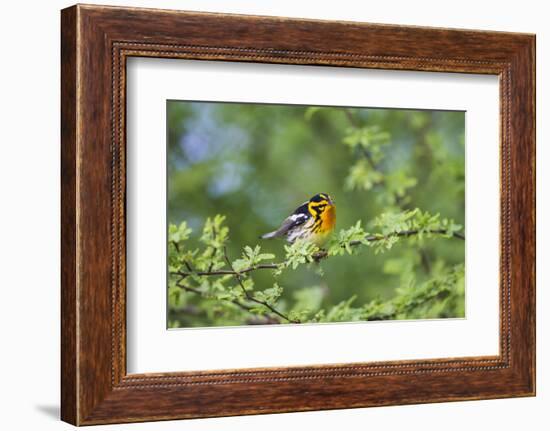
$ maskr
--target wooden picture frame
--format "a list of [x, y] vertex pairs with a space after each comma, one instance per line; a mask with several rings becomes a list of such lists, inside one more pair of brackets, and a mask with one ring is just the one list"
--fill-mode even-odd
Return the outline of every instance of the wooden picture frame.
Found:
[[[61, 416], [64, 421], [78, 425], [346, 408], [535, 395], [535, 36], [524, 34], [414, 27], [110, 7], [77, 5], [62, 11], [61, 41], [62, 173], [62, 235]], [[125, 193], [125, 134], [126, 60], [131, 56], [349, 67], [400, 70], [455, 72], [498, 75], [500, 79], [501, 192], [500, 201], [500, 352], [498, 356], [238, 370], [144, 374], [126, 374]]]

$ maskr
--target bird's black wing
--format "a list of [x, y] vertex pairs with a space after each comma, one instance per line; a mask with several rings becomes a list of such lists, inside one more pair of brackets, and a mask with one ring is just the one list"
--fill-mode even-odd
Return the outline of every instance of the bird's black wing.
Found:
[[311, 217], [308, 210], [307, 202], [306, 202], [295, 210], [290, 216], [285, 219], [281, 225], [277, 230], [264, 235], [260, 237], [265, 239], [278, 237], [286, 235], [288, 232], [296, 227], [301, 225], [307, 221]]

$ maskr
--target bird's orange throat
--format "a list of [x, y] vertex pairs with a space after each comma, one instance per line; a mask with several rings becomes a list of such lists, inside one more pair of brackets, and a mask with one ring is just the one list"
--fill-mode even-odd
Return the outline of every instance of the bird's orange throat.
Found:
[[336, 221], [336, 210], [334, 204], [325, 209], [321, 215], [321, 221], [322, 219], [321, 228], [321, 233], [330, 233], [334, 229]]
[[335, 226], [336, 220], [336, 211], [334, 206], [330, 206], [323, 211], [324, 212], [319, 215], [320, 221], [319, 225], [315, 232], [309, 239], [320, 247], [323, 247], [329, 238]]

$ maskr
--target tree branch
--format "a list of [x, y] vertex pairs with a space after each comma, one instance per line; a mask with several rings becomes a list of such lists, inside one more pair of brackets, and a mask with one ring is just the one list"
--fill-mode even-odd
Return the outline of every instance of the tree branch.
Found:
[[[182, 289], [182, 290], [196, 294], [200, 296], [203, 296], [203, 292], [195, 288], [186, 285], [181, 283], [183, 279], [180, 280], [180, 281], [175, 284]], [[243, 303], [235, 299], [224, 299], [224, 301], [230, 302], [236, 305], [240, 308], [246, 311], [250, 311], [252, 307], [250, 307]]]
[[[251, 317], [247, 320], [247, 324], [253, 325], [268, 324], [276, 324], [281, 322], [276, 316], [268, 315], [264, 316], [260, 316], [255, 314], [251, 311], [253, 307], [249, 306], [242, 302], [236, 299], [221, 299], [221, 301], [229, 302], [233, 304], [247, 312], [251, 313]], [[183, 278], [175, 284], [183, 290], [197, 295], [199, 296], [203, 296], [203, 292], [195, 288], [186, 285], [182, 283]], [[197, 315], [200, 313], [196, 310], [188, 309], [181, 310], [176, 309], [175, 312], [183, 312], [186, 314], [192, 314]]]
[[[396, 232], [386, 235], [370, 235], [364, 238], [369, 242], [387, 239], [391, 237], [408, 237], [416, 235], [421, 233], [421, 231], [417, 229], [408, 230]], [[442, 229], [435, 229], [424, 231], [424, 233], [439, 234], [446, 234], [448, 230], [440, 228]], [[465, 240], [464, 234], [457, 232], [453, 232], [453, 237], [460, 239]], [[355, 241], [350, 244], [353, 245], [358, 245], [362, 243], [361, 241]]]
[[[373, 242], [377, 241], [386, 240], [392, 237], [408, 237], [420, 234], [421, 230], [415, 229], [413, 230], [409, 230], [397, 232], [391, 234], [385, 235], [369, 235], [364, 238], [368, 242]], [[312, 256], [316, 262], [328, 257], [328, 252], [325, 250], [321, 250]], [[434, 230], [423, 231], [424, 233], [437, 234], [445, 234], [448, 232], [444, 229], [432, 229]], [[465, 240], [465, 236], [461, 233], [453, 232], [453, 237], [460, 239]], [[356, 240], [349, 243], [350, 246], [356, 246], [360, 245], [364, 243], [364, 241]]]
[[[217, 276], [232, 275], [242, 284], [241, 275], [258, 270], [266, 269], [270, 270], [274, 270], [284, 266], [284, 262], [255, 265], [238, 271], [235, 271], [228, 258], [224, 247], [224, 256], [227, 264], [230, 269], [225, 269], [209, 271], [202, 271], [194, 272], [190, 267], [187, 262], [184, 262], [187, 267], [188, 271], [179, 271], [170, 274], [180, 276], [182, 280], [190, 275], [205, 276]], [[375, 234], [369, 235], [365, 237], [365, 241], [370, 242], [374, 242], [388, 239], [392, 237], [410, 237], [422, 233], [417, 229], [409, 230], [395, 232], [387, 235]], [[329, 256], [327, 250], [321, 250], [311, 257], [317, 262]], [[425, 233], [441, 235], [446, 234], [448, 230], [442, 229], [431, 229], [433, 230], [423, 231]], [[269, 305], [251, 297], [248, 292], [243, 289], [248, 299], [261, 304], [269, 308]], [[453, 232], [453, 237], [457, 239], [465, 240], [464, 234], [457, 232]], [[350, 242], [350, 246], [358, 246], [364, 243], [364, 241], [357, 240]], [[279, 312], [272, 311], [276, 314]]]
[[266, 301], [262, 301], [256, 298], [247, 291], [243, 283], [241, 278], [242, 272], [235, 271], [228, 257], [226, 247], [224, 247], [224, 256], [227, 264], [233, 273], [241, 288], [241, 289], [247, 300], [262, 305], [267, 308], [273, 313], [287, 321], [291, 323], [300, 323], [300, 321], [291, 319], [287, 316], [275, 308]]
[[256, 270], [265, 269], [278, 269], [281, 264], [274, 263], [272, 264], [263, 264], [257, 265], [241, 270], [237, 272], [232, 269], [228, 270], [219, 270], [203, 271], [199, 271], [195, 272], [188, 267], [187, 266], [188, 272], [180, 271], [173, 273], [181, 276], [184, 278], [190, 275], [207, 276], [217, 276], [230, 275], [235, 276], [239, 274], [245, 274]]

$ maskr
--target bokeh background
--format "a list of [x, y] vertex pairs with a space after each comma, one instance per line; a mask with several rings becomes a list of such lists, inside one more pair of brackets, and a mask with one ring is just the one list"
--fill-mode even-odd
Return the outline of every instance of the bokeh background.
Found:
[[[274, 229], [298, 206], [316, 193], [325, 192], [334, 198], [337, 208], [337, 229], [347, 228], [361, 219], [368, 232], [376, 232], [371, 220], [382, 213], [417, 208], [449, 218], [464, 226], [465, 206], [464, 157], [465, 112], [307, 106], [167, 101], [168, 187], [168, 221], [177, 225], [184, 219], [194, 231], [189, 242], [198, 246], [198, 236], [207, 217], [222, 213], [230, 230], [229, 255], [233, 260], [240, 256], [243, 246], [260, 244], [265, 251], [284, 257], [283, 240], [258, 240], [259, 235]], [[285, 288], [283, 299], [289, 302], [300, 300], [296, 293], [303, 287], [314, 287], [321, 291], [319, 307], [329, 307], [354, 295], [357, 305], [375, 299], [391, 299], [403, 281], [404, 274], [418, 282], [429, 279], [439, 268], [464, 263], [464, 241], [435, 238], [413, 247], [404, 242], [383, 255], [367, 250], [355, 256], [332, 257], [323, 262], [324, 276], [304, 268], [282, 274], [279, 281]], [[378, 169], [385, 174], [383, 183], [369, 177], [361, 146], [350, 145], [353, 136], [363, 130], [372, 131], [371, 137], [380, 141], [374, 148]], [[169, 327], [210, 325], [207, 321], [186, 314], [185, 308], [169, 303]], [[463, 295], [461, 303], [437, 312], [439, 317], [462, 317], [464, 313]], [[256, 285], [269, 287], [274, 279], [269, 272], [256, 272]]]

